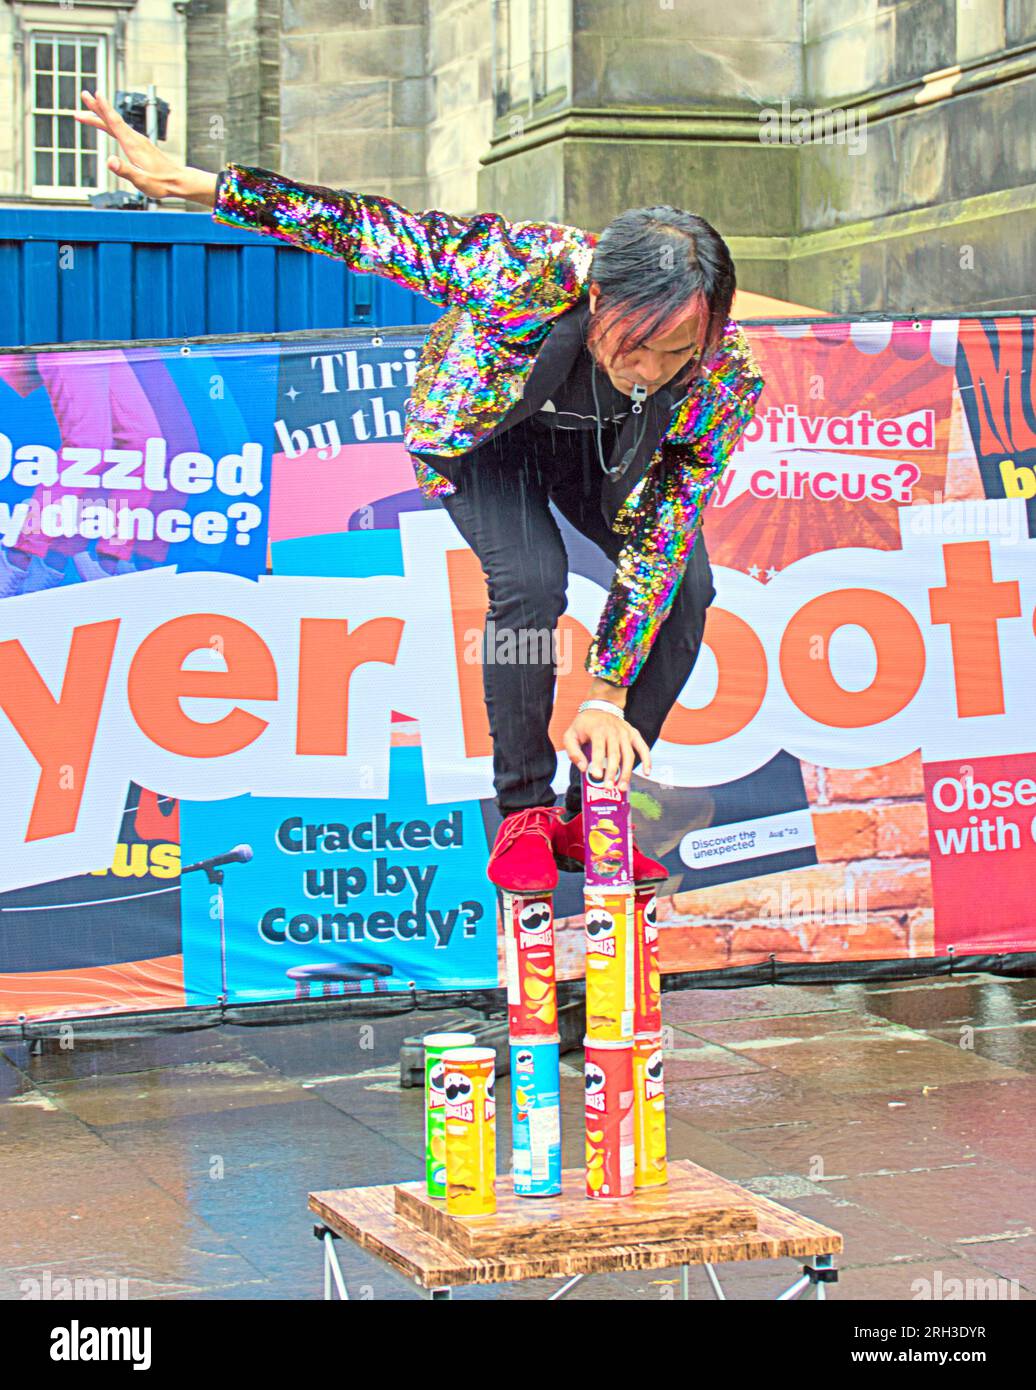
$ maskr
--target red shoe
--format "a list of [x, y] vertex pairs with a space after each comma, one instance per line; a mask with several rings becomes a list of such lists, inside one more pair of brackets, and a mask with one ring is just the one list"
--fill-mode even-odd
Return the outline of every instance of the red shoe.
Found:
[[562, 807], [535, 806], [506, 815], [499, 828], [487, 868], [489, 880], [509, 893], [551, 891], [557, 886], [558, 873], [553, 851], [552, 828], [562, 815]]
[[[560, 867], [568, 871], [581, 872], [585, 869], [585, 850], [582, 812], [572, 819], [555, 823], [553, 831], [554, 855]], [[670, 871], [661, 863], [648, 857], [638, 849], [634, 835], [633, 844], [633, 876], [635, 883], [667, 879]]]

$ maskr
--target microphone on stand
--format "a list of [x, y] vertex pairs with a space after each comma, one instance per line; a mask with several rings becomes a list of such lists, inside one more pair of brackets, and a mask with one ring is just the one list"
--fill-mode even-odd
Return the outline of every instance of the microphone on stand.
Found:
[[236, 862], [249, 862], [253, 856], [252, 846], [245, 844], [240, 844], [230, 851], [180, 868], [181, 875], [195, 871], [206, 871], [228, 864]]
[[223, 892], [224, 866], [236, 862], [249, 862], [253, 857], [252, 846], [245, 844], [240, 844], [229, 851], [181, 868], [181, 875], [196, 871], [206, 872], [210, 884], [215, 887], [219, 928], [221, 993], [219, 999], [221, 1009], [228, 1003], [227, 947]]

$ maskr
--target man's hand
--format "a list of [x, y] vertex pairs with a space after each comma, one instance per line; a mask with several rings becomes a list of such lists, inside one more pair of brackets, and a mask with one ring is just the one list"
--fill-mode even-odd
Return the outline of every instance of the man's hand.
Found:
[[82, 91], [81, 98], [88, 111], [72, 113], [75, 120], [103, 131], [120, 146], [123, 157], [109, 157], [107, 167], [149, 198], [157, 200], [172, 197], [178, 197], [213, 207], [217, 176], [178, 163], [160, 150], [141, 133], [133, 129], [107, 100], [98, 94]]
[[650, 774], [650, 751], [641, 734], [623, 718], [601, 710], [587, 710], [578, 714], [564, 735], [563, 744], [569, 756], [582, 772], [587, 771], [588, 763], [582, 747], [588, 743], [591, 749], [590, 772], [594, 778], [606, 773], [608, 783], [614, 785], [619, 776], [619, 790], [627, 791], [634, 764], [635, 755], [639, 753], [646, 776]]

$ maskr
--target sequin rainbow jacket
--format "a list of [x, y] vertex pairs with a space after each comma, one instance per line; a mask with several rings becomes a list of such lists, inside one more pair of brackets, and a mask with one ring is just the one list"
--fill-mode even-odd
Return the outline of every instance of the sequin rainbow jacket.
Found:
[[[380, 274], [446, 309], [428, 333], [406, 410], [404, 439], [421, 493], [428, 499], [450, 495], [456, 487], [420, 455], [461, 456], [477, 445], [521, 398], [539, 348], [556, 318], [574, 307], [585, 293], [597, 236], [563, 224], [508, 220], [494, 212], [460, 218], [440, 211], [410, 212], [389, 198], [298, 183], [269, 170], [230, 163], [219, 171], [213, 213], [215, 220], [256, 231], [345, 261], [352, 270]], [[764, 382], [742, 328], [729, 318], [718, 350], [704, 364], [686, 396], [676, 404], [647, 471], [621, 504], [611, 528], [625, 537], [606, 604], [584, 665], [590, 674], [620, 686], [632, 685], [672, 604], [700, 529], [705, 505], [753, 415]]]

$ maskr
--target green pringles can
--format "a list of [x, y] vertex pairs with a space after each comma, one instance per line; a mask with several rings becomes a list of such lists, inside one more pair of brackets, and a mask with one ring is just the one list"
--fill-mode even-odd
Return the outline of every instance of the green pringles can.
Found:
[[425, 1051], [425, 1110], [426, 1178], [427, 1192], [430, 1197], [446, 1199], [445, 1137], [444, 1121], [445, 1113], [444, 1070], [441, 1057], [446, 1050], [476, 1046], [476, 1040], [473, 1034], [458, 1032], [443, 1032], [426, 1035], [423, 1040]]

